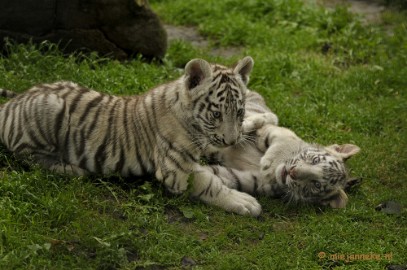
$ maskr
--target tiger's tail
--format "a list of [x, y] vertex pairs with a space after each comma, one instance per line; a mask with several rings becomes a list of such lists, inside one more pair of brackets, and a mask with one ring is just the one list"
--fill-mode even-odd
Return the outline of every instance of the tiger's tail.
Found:
[[3, 89], [0, 88], [0, 97], [11, 98], [15, 97], [16, 95], [17, 97], [17, 93], [9, 90]]

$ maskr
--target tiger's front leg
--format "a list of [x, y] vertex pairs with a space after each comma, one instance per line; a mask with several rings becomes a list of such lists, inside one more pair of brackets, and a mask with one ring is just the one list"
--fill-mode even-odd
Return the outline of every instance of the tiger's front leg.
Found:
[[174, 194], [180, 194], [186, 191], [188, 187], [188, 179], [192, 172], [193, 173], [195, 167], [199, 165], [195, 160], [186, 155], [184, 156], [180, 155], [180, 150], [175, 151], [169, 148], [159, 152], [157, 151], [154, 158], [156, 163], [155, 174], [155, 178], [159, 181], [164, 184], [168, 191]]
[[167, 189], [169, 191], [174, 194], [180, 194], [187, 190], [188, 186], [188, 180], [190, 173], [181, 171], [179, 170], [170, 170], [167, 168], [158, 168], [156, 171], [155, 175], [156, 179], [163, 183]]
[[218, 165], [211, 165], [210, 168], [215, 175], [219, 177], [224, 185], [230, 188], [245, 192], [254, 195], [264, 195], [270, 197], [281, 197], [284, 193], [284, 189], [273, 179], [269, 177], [264, 177], [260, 171], [244, 171], [226, 167]]
[[191, 175], [193, 176], [191, 196], [200, 200], [208, 204], [217, 206], [229, 212], [232, 212], [243, 215], [258, 216], [261, 212], [261, 207], [255, 198], [245, 193], [230, 188], [224, 184], [222, 179], [215, 175], [209, 167], [202, 166], [197, 164], [191, 173], [187, 173], [180, 170], [176, 171], [170, 170], [166, 167], [158, 168], [156, 172], [156, 178], [165, 185], [170, 192], [175, 194], [179, 194], [185, 191], [188, 187], [188, 179]]
[[195, 198], [199, 199], [208, 204], [217, 206], [229, 212], [238, 213], [236, 214], [258, 217], [261, 213], [261, 207], [255, 198], [248, 194], [229, 187], [224, 183], [230, 183], [234, 181], [223, 179], [214, 173], [212, 169], [208, 166], [200, 166], [193, 174], [193, 179], [191, 195]]

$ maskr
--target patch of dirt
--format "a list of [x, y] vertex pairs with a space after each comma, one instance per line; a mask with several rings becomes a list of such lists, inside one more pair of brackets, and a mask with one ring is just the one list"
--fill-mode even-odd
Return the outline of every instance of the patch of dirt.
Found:
[[317, 0], [316, 2], [330, 9], [334, 8], [339, 5], [347, 6], [349, 11], [358, 15], [362, 15], [362, 22], [367, 24], [372, 23], [381, 23], [381, 15], [385, 8], [381, 1], [373, 0]]
[[[182, 26], [164, 25], [165, 30], [167, 31], [168, 41], [169, 42], [176, 40], [180, 40], [188, 42], [192, 44], [193, 46], [204, 49], [210, 47], [209, 41], [204, 37], [199, 34], [197, 28], [193, 27]], [[225, 58], [229, 58], [237, 54], [241, 54], [245, 48], [241, 47], [211, 47], [210, 53], [214, 56], [220, 56]]]
[[195, 27], [179, 26], [168, 25], [164, 25], [165, 30], [167, 31], [168, 41], [170, 42], [176, 40], [180, 40], [189, 42], [194, 46], [201, 48], [208, 47], [209, 43], [204, 37], [200, 35]]
[[191, 222], [196, 219], [192, 217], [186, 217], [184, 213], [177, 207], [172, 205], [166, 205], [164, 210], [167, 220], [168, 223], [172, 223], [176, 222], [185, 223]]
[[[385, 8], [385, 7], [380, 0], [303, 0], [306, 2], [316, 3], [330, 9], [332, 9], [339, 5], [347, 6], [349, 11], [362, 16], [362, 22], [366, 24], [375, 23], [381, 23], [381, 15]], [[204, 37], [200, 35], [196, 27], [179, 26], [167, 25], [169, 24], [163, 26], [167, 32], [168, 42], [176, 40], [180, 40], [188, 42], [196, 47], [205, 49], [210, 47], [209, 41]], [[244, 51], [244, 47], [211, 47], [211, 54], [214, 56], [220, 56], [225, 58], [229, 58], [235, 55], [240, 54]]]

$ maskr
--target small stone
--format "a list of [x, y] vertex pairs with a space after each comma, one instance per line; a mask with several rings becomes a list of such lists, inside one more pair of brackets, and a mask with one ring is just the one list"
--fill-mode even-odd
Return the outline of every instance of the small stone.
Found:
[[398, 202], [394, 201], [386, 201], [379, 204], [379, 205], [374, 208], [376, 209], [374, 210], [383, 212], [387, 214], [400, 214], [402, 211], [402, 207]]
[[407, 270], [407, 265], [387, 265], [386, 269], [389, 270]]
[[181, 261], [182, 266], [184, 267], [188, 266], [192, 266], [196, 265], [195, 259], [194, 261], [192, 258], [185, 256], [184, 256]]

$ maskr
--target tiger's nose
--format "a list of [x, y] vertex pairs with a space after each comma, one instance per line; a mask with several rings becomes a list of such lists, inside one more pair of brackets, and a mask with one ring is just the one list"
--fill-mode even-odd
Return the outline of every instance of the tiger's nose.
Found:
[[290, 168], [288, 173], [293, 180], [295, 180], [297, 178], [297, 174], [295, 170], [295, 167], [291, 167], [293, 168]]
[[223, 135], [222, 141], [224, 145], [229, 146], [231, 146], [237, 144], [239, 142], [241, 135], [239, 134], [240, 135], [232, 136]]
[[231, 146], [237, 143], [237, 142], [236, 138], [235, 140], [230, 139], [228, 140], [224, 138], [223, 140], [223, 144], [226, 146]]

